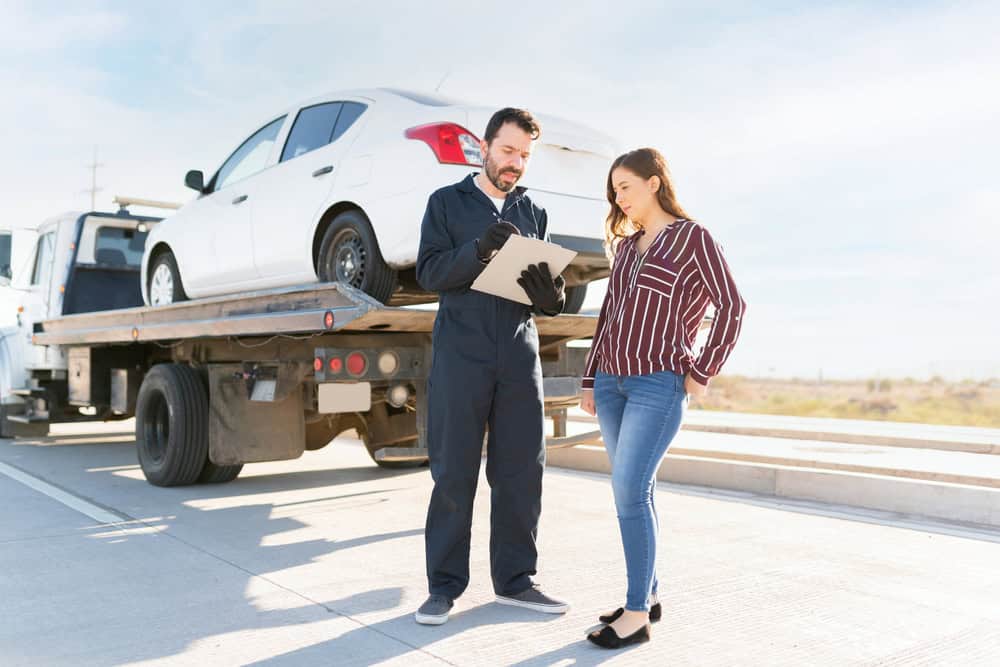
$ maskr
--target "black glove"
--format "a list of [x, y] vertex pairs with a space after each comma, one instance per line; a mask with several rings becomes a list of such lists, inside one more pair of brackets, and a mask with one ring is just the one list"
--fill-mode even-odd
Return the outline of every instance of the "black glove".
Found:
[[477, 242], [479, 260], [487, 261], [492, 257], [493, 253], [499, 250], [511, 235], [520, 235], [518, 228], [510, 222], [500, 221], [491, 225]]
[[535, 308], [546, 315], [553, 316], [562, 312], [565, 301], [565, 295], [564, 291], [565, 283], [564, 279], [559, 275], [553, 280], [547, 263], [543, 262], [537, 265], [530, 265], [521, 275], [517, 282], [524, 290]]

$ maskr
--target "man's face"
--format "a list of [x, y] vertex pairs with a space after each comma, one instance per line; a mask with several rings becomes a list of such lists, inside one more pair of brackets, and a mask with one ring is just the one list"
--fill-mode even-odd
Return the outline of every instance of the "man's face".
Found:
[[504, 192], [508, 192], [513, 189], [525, 171], [534, 143], [530, 135], [513, 122], [503, 124], [491, 143], [481, 142], [481, 146], [484, 156], [484, 171], [487, 177], [496, 188]]

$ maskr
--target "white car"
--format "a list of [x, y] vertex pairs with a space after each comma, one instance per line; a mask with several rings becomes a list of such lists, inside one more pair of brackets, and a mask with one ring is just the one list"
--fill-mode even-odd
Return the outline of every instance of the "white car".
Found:
[[[202, 171], [189, 171], [184, 182], [200, 194], [149, 233], [142, 264], [143, 298], [148, 305], [163, 305], [187, 299], [322, 281], [343, 281], [386, 303], [396, 304], [434, 299], [417, 286], [414, 275], [422, 219], [429, 193], [462, 178], [482, 165], [478, 139], [495, 109], [468, 105], [437, 96], [392, 89], [373, 89], [334, 93], [299, 104], [270, 118], [246, 139], [206, 182]], [[614, 140], [587, 127], [535, 112], [543, 131], [522, 182], [535, 202], [547, 209], [551, 240], [580, 253], [564, 274], [568, 287], [566, 312], [578, 312], [589, 282], [608, 275], [608, 265], [602, 246], [604, 220], [610, 207], [605, 196], [607, 170], [618, 151]]]

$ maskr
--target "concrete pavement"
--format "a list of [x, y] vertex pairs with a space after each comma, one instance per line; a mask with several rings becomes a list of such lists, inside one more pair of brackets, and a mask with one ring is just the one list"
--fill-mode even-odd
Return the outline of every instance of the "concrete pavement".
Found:
[[433, 629], [414, 624], [411, 613], [425, 595], [422, 548], [423, 517], [431, 486], [427, 470], [385, 471], [374, 466], [358, 442], [345, 437], [296, 461], [250, 465], [233, 484], [163, 489], [147, 485], [136, 465], [132, 436], [121, 425], [54, 428], [55, 436], [37, 441], [0, 441], [0, 462], [123, 519], [106, 525], [0, 473], [0, 663], [5, 665], [234, 664], [300, 665], [561, 665], [636, 664], [744, 665], [995, 664], [1000, 660], [1000, 532], [939, 522], [902, 520], [892, 514], [663, 483], [656, 490], [664, 544], [659, 566], [666, 619], [655, 627], [653, 643], [623, 652], [609, 653], [588, 645], [582, 634], [598, 614], [621, 603], [624, 595], [624, 568], [608, 479], [602, 475], [551, 469], [547, 473], [540, 539], [540, 582], [574, 606], [565, 617], [547, 617], [493, 603], [488, 576], [488, 486], [481, 479], [473, 537], [471, 585], [448, 625]]

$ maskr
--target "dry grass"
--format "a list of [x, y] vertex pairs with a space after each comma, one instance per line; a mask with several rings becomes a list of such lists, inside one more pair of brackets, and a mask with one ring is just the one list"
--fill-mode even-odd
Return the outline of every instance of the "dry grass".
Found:
[[1000, 380], [980, 381], [947, 382], [937, 377], [927, 382], [910, 379], [894, 380], [814, 381], [747, 378], [739, 376], [721, 376], [713, 380], [708, 396], [698, 401], [693, 407], [710, 410], [798, 416], [864, 419], [951, 425], [1000, 427]]

